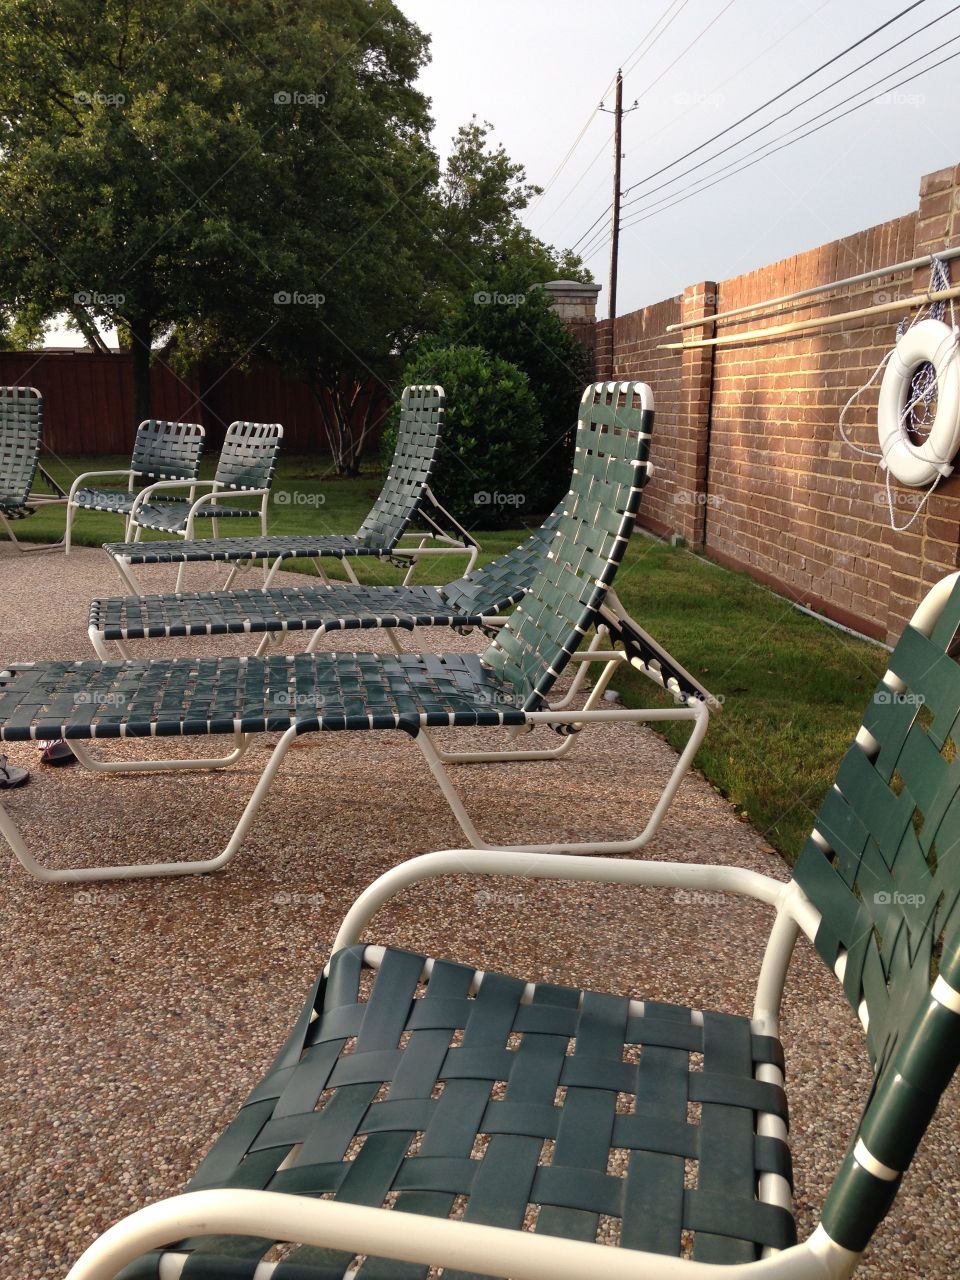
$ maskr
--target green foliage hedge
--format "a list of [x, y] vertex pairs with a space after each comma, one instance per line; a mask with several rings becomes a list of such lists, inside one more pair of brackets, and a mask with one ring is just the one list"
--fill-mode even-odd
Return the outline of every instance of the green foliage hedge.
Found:
[[[403, 384], [441, 384], [446, 394], [446, 423], [432, 486], [440, 502], [468, 529], [516, 526], [527, 515], [535, 515], [542, 509], [543, 495], [542, 469], [543, 423], [527, 377], [515, 364], [489, 354], [478, 346], [453, 345], [422, 351], [404, 368]], [[398, 405], [384, 431], [381, 444], [383, 463], [388, 466], [396, 444]]]

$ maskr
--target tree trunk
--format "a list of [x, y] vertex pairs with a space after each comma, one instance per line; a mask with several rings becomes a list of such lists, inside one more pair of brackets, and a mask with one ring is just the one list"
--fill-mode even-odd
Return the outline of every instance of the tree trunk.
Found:
[[135, 425], [151, 417], [150, 361], [152, 333], [150, 321], [138, 319], [130, 323]]
[[337, 435], [336, 414], [328, 402], [323, 382], [311, 376], [309, 385], [317, 403], [326, 439], [334, 464], [335, 473], [341, 474], [339, 459], [340, 453]]

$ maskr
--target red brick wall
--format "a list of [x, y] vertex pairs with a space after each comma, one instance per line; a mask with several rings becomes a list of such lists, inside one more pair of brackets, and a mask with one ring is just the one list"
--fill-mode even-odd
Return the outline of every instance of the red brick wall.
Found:
[[654, 438], [651, 457], [655, 476], [645, 491], [642, 506], [645, 523], [659, 532], [669, 532], [677, 527], [676, 492], [675, 476], [678, 463], [678, 427], [681, 410], [680, 362], [679, 353], [658, 350], [665, 326], [680, 319], [681, 298], [675, 297], [611, 321], [605, 321], [597, 328], [612, 328], [616, 378], [635, 378], [650, 384], [654, 392], [656, 410]]
[[[598, 325], [598, 376], [639, 376], [652, 385], [657, 403], [653, 477], [644, 495], [640, 521], [659, 532], [677, 532], [724, 563], [743, 568], [795, 599], [880, 638], [894, 637], [930, 583], [960, 564], [960, 474], [941, 483], [909, 532], [890, 530], [882, 471], [841, 443], [837, 424], [842, 407], [893, 344], [901, 311], [762, 341], [751, 339], [683, 353], [659, 348], [682, 335], [664, 333], [668, 323], [711, 313], [714, 292], [718, 312], [839, 279], [960, 242], [960, 166], [924, 178], [917, 212], [713, 286], [708, 283], [616, 320], [611, 360], [603, 368], [604, 325]], [[902, 296], [927, 286], [926, 270], [879, 279], [814, 298], [806, 307], [772, 308], [737, 325], [722, 322], [716, 329], [722, 335], [845, 312]], [[858, 443], [875, 451], [878, 379], [847, 414], [849, 434]], [[922, 491], [893, 484], [898, 525], [913, 515]], [[684, 331], [686, 341], [715, 332], [709, 324]], [[952, 279], [960, 279], [960, 260], [956, 262]]]

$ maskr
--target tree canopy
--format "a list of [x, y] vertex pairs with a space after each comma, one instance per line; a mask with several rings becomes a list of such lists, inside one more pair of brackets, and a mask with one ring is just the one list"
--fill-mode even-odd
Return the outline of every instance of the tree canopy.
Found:
[[26, 344], [44, 321], [65, 313], [92, 346], [103, 348], [102, 329], [114, 326], [134, 358], [137, 417], [149, 416], [149, 361], [159, 346], [175, 364], [208, 355], [235, 362], [265, 356], [308, 380], [319, 399], [342, 470], [356, 469], [362, 449], [349, 407], [358, 386], [372, 378], [389, 382], [403, 355], [422, 334], [438, 328], [466, 290], [493, 279], [541, 279], [578, 272], [579, 260], [556, 254], [525, 229], [518, 218], [536, 188], [475, 118], [461, 128], [443, 168], [430, 141], [429, 103], [415, 83], [429, 53], [429, 39], [389, 0], [141, 0], [0, 0], [0, 290], [3, 342]]

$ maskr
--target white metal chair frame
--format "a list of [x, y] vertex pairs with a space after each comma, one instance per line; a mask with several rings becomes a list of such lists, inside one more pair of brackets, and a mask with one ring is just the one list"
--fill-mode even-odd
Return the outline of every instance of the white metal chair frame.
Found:
[[[133, 530], [133, 542], [141, 541], [143, 526], [137, 520], [138, 513], [152, 498], [155, 493], [186, 489], [190, 505], [183, 528], [171, 531], [184, 540], [194, 540], [197, 514], [209, 507], [215, 510], [221, 500], [238, 496], [246, 498], [260, 497], [259, 516], [261, 535], [267, 536], [267, 514], [275, 464], [270, 469], [270, 477], [266, 486], [248, 487], [241, 483], [229, 483], [219, 479], [186, 481], [181, 479], [157, 481], [141, 491], [135, 499], [128, 518], [125, 537]], [[251, 426], [257, 425], [269, 430], [278, 448], [283, 436], [282, 424], [255, 424], [237, 421], [228, 427], [221, 453], [221, 466], [225, 456], [229, 454], [234, 438], [243, 439]], [[186, 565], [182, 562], [177, 569], [176, 590], [181, 591]], [[213, 538], [219, 536], [219, 522], [215, 515], [211, 515], [211, 530]], [[257, 509], [251, 508], [250, 518], [257, 518]], [[207, 493], [196, 494], [198, 489], [209, 489]]]
[[[781, 1252], [767, 1250], [762, 1260], [739, 1265], [718, 1265], [532, 1233], [269, 1191], [208, 1190], [178, 1195], [140, 1210], [105, 1232], [68, 1272], [67, 1280], [113, 1280], [120, 1269], [146, 1252], [186, 1238], [207, 1235], [254, 1235], [351, 1251], [357, 1254], [476, 1271], [510, 1280], [698, 1280], [841, 1280], [851, 1274], [861, 1256], [835, 1243], [820, 1224], [807, 1240]], [[813, 942], [821, 917], [799, 886], [741, 868], [499, 851], [476, 852], [460, 849], [422, 855], [391, 868], [363, 891], [346, 914], [332, 947], [333, 953], [358, 941], [374, 912], [407, 887], [444, 875], [503, 876], [731, 893], [764, 903], [775, 910], [756, 987], [751, 1026], [756, 1035], [779, 1037], [781, 999], [793, 950], [800, 932]], [[790, 1209], [791, 1185], [778, 1173], [763, 1173], [759, 1185], [759, 1200]], [[786, 1125], [780, 1117], [759, 1112], [757, 1134], [787, 1141]], [[776, 1064], [758, 1064], [754, 1078], [782, 1088], [784, 1075]], [[172, 1252], [164, 1257], [164, 1276], [178, 1277], [184, 1255]], [[384, 948], [368, 944], [364, 962], [376, 968]], [[269, 1280], [275, 1264], [259, 1266], [256, 1280]], [[633, 1001], [630, 1015], [643, 1015], [642, 1002]], [[530, 983], [523, 999], [532, 1000], [536, 985]]]
[[[76, 476], [65, 499], [67, 506], [64, 540], [65, 554], [70, 555], [72, 547], [72, 529], [78, 510], [86, 509], [77, 500], [77, 495], [81, 489], [88, 488], [90, 480], [125, 479], [127, 493], [131, 495], [139, 493], [136, 478], [150, 474], [137, 468], [138, 446], [142, 433], [153, 425], [171, 425], [155, 419], [147, 419], [139, 425], [131, 464], [125, 468], [87, 471]], [[195, 477], [175, 479], [168, 468], [166, 476], [155, 462], [152, 466], [152, 474], [160, 480], [165, 480], [185, 486], [199, 483]], [[125, 515], [124, 528], [124, 539], [130, 536], [132, 510]], [[204, 429], [198, 424], [184, 424], [189, 426], [202, 443]], [[195, 466], [199, 464], [199, 454]], [[191, 487], [191, 499], [194, 491]]]
[[[478, 830], [444, 766], [451, 764], [544, 760], [563, 757], [573, 741], [568, 735], [556, 749], [446, 752], [439, 749], [427, 728], [422, 726], [414, 738], [452, 813], [470, 844], [477, 849], [516, 847], [529, 852], [562, 853], [604, 852], [612, 854], [636, 852], [648, 843], [660, 825], [708, 729], [711, 701], [709, 693], [701, 697], [681, 695], [653, 667], [647, 669], [618, 650], [598, 647], [592, 647], [572, 656], [579, 665], [573, 684], [583, 688], [581, 675], [592, 663], [603, 663], [603, 670], [581, 710], [568, 707], [575, 689], [571, 688], [561, 703], [543, 710], [525, 712], [524, 730], [546, 725], [570, 734], [592, 724], [690, 722], [691, 733], [646, 823], [637, 835], [617, 841], [510, 845], [488, 843]], [[76, 882], [200, 874], [221, 870], [231, 862], [246, 836], [290, 746], [301, 733], [294, 724], [280, 736], [229, 839], [219, 854], [204, 858], [156, 863], [91, 867], [49, 868], [40, 863], [29, 849], [16, 823], [0, 801], [0, 832], [23, 867], [36, 879], [48, 882]], [[69, 747], [83, 767], [95, 773], [166, 772], [225, 769], [244, 757], [255, 735], [235, 730], [233, 750], [221, 757], [142, 760], [106, 760], [98, 758], [85, 742], [67, 738]], [[672, 695], [677, 706], [653, 708], [597, 707], [612, 672], [626, 661]], [[8, 671], [26, 670], [31, 664], [11, 664]]]

